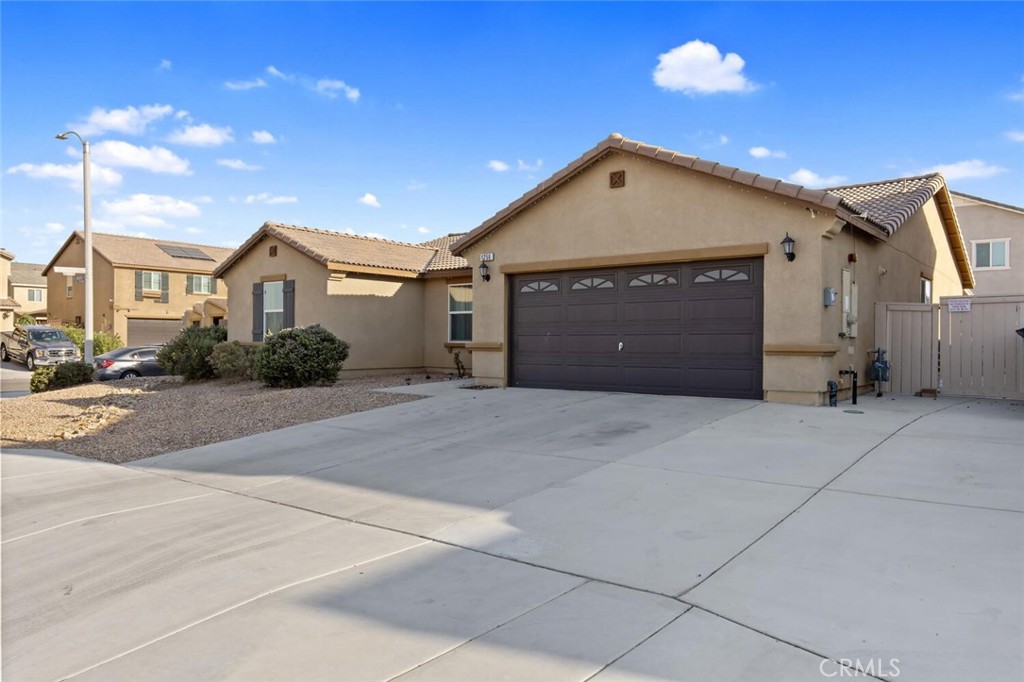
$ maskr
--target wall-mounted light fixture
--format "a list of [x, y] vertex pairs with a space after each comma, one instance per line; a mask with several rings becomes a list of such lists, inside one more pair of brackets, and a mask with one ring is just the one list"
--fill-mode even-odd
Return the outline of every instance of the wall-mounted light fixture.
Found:
[[481, 262], [479, 269], [482, 280], [486, 282], [490, 281], [491, 277], [489, 272], [489, 268], [486, 262]]
[[795, 241], [787, 232], [785, 237], [781, 242], [785, 256], [789, 262], [795, 261], [795, 256], [794, 249]]

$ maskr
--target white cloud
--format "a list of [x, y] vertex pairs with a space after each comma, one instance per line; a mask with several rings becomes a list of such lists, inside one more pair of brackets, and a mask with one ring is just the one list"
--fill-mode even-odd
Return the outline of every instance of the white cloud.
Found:
[[417, 191], [422, 190], [427, 188], [428, 184], [415, 180], [411, 180], [407, 186], [407, 190], [412, 191]]
[[165, 218], [194, 218], [201, 214], [199, 207], [193, 203], [165, 195], [138, 194], [131, 195], [128, 199], [102, 202], [102, 210], [115, 224], [159, 228], [169, 226]]
[[68, 126], [84, 136], [102, 134], [106, 132], [114, 132], [131, 135], [140, 135], [144, 133], [150, 124], [171, 114], [175, 108], [169, 105], [153, 104], [138, 108], [131, 106], [121, 109], [112, 109], [108, 110], [97, 107], [93, 109], [88, 118], [83, 122], [73, 123]]
[[281, 72], [281, 71], [272, 65], [271, 65], [266, 68], [266, 73], [277, 78], [287, 81], [291, 81], [294, 80], [295, 76]]
[[782, 159], [787, 157], [786, 152], [779, 150], [774, 150], [761, 146], [749, 148], [749, 154], [755, 158], [777, 158]]
[[430, 233], [431, 231], [427, 228], [422, 226], [416, 229], [419, 234], [425, 235]]
[[756, 89], [757, 85], [747, 79], [742, 73], [745, 62], [738, 54], [729, 53], [723, 57], [715, 45], [698, 40], [693, 40], [658, 56], [658, 64], [653, 73], [654, 83], [665, 90], [680, 91], [688, 95], [711, 94], [721, 92], [749, 92]]
[[156, 173], [163, 173], [177, 175], [191, 175], [189, 161], [178, 156], [166, 148], [154, 146], [148, 148], [134, 145], [123, 141], [108, 140], [100, 142], [92, 146], [93, 157], [98, 162], [107, 166], [129, 168], [137, 168]]
[[920, 173], [941, 173], [947, 181], [971, 178], [982, 178], [991, 177], [1006, 171], [1008, 169], [989, 164], [979, 159], [972, 159], [949, 164], [940, 164], [924, 170]]
[[380, 209], [381, 205], [378, 199], [374, 194], [370, 193], [365, 193], [358, 201], [358, 202], [368, 206]]
[[257, 78], [245, 81], [228, 81], [223, 84], [227, 89], [237, 91], [245, 91], [253, 89], [268, 87], [266, 81], [261, 78]]
[[340, 90], [349, 101], [356, 102], [360, 97], [360, 93], [359, 89], [347, 85], [344, 81], [332, 79], [318, 79], [315, 85], [315, 91], [329, 98], [333, 99], [338, 96]]
[[[67, 180], [72, 188], [82, 190], [83, 173], [81, 164], [72, 164], [62, 165], [49, 163], [41, 164], [22, 163], [8, 169], [8, 174], [23, 174], [34, 179], [60, 179]], [[96, 191], [108, 191], [120, 185], [124, 177], [116, 171], [92, 162], [90, 169], [90, 187]]]
[[273, 134], [265, 130], [259, 130], [251, 132], [251, 141], [258, 144], [272, 144], [277, 141]]
[[235, 170], [250, 171], [262, 170], [262, 166], [249, 164], [239, 159], [217, 159], [216, 164]]
[[170, 71], [172, 68], [172, 64], [171, 60], [166, 59], [162, 59], [158, 67], [158, 70], [163, 71]]
[[218, 146], [233, 141], [233, 130], [229, 127], [215, 127], [208, 124], [189, 126], [177, 131], [167, 138], [169, 142], [193, 146]]
[[63, 224], [56, 222], [48, 222], [44, 224], [44, 230], [49, 233], [60, 233], [64, 232], [67, 228]]
[[814, 172], [807, 169], [802, 168], [790, 175], [788, 179], [793, 183], [813, 188], [817, 188], [839, 185], [847, 180], [846, 176], [837, 175], [827, 176], [821, 176]]
[[[1014, 101], [1024, 101], [1024, 87], [1021, 90], [1013, 92], [1007, 95], [1007, 98]], [[1021, 82], [1024, 83], [1024, 76], [1021, 77]]]
[[540, 170], [543, 166], [543, 162], [541, 159], [537, 159], [536, 163], [532, 165], [527, 163], [522, 160], [517, 160], [517, 170], [524, 172], [536, 172]]
[[273, 196], [266, 192], [255, 195], [248, 195], [244, 201], [247, 204], [253, 204], [258, 203], [270, 205], [289, 203], [298, 203], [298, 198], [294, 196]]
[[509, 170], [510, 166], [506, 163], [502, 161], [498, 160], [490, 160], [487, 165], [490, 169], [496, 172], [504, 172]]
[[190, 113], [186, 110], [180, 110], [175, 113], [174, 119], [178, 120], [182, 120], [187, 118], [190, 119]]
[[1024, 131], [1008, 131], [1005, 136], [1010, 140], [1014, 142], [1024, 142]]

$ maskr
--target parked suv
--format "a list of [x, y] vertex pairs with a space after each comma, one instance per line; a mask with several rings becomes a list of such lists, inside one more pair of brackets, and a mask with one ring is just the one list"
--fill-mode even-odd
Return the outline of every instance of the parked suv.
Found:
[[94, 361], [94, 378], [100, 381], [131, 378], [143, 376], [155, 376], [164, 374], [164, 370], [157, 362], [156, 358], [159, 346], [140, 346], [119, 348], [96, 357]]
[[7, 361], [15, 360], [26, 364], [29, 370], [34, 371], [37, 366], [46, 366], [81, 360], [81, 355], [77, 347], [61, 329], [38, 325], [17, 325], [13, 332], [4, 332], [0, 337], [0, 359]]

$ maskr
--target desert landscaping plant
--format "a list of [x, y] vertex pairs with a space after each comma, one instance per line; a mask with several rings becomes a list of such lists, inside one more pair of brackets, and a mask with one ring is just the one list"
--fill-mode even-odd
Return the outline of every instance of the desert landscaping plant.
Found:
[[15, 324], [19, 326], [33, 325], [38, 324], [37, 320], [32, 316], [24, 314], [17, 316]]
[[186, 327], [173, 339], [158, 351], [157, 360], [161, 367], [169, 374], [182, 376], [186, 381], [196, 381], [214, 378], [215, 374], [214, 367], [210, 364], [209, 359], [216, 345], [226, 341], [227, 329], [218, 325], [207, 327]]
[[93, 368], [90, 364], [83, 362], [71, 362], [52, 366], [44, 366], [35, 370], [30, 381], [30, 392], [37, 393], [65, 388], [92, 382], [93, 378]]
[[257, 352], [254, 365], [254, 376], [267, 386], [292, 388], [317, 385], [331, 385], [335, 383], [344, 361], [348, 356], [350, 345], [319, 325], [313, 325], [303, 328], [290, 328], [273, 335], [269, 335]]
[[248, 381], [252, 379], [255, 354], [259, 347], [252, 344], [244, 344], [238, 341], [227, 341], [216, 344], [208, 360], [214, 369], [216, 376], [227, 380]]
[[[124, 346], [123, 342], [117, 334], [101, 331], [95, 331], [93, 341], [93, 355], [100, 355]], [[84, 358], [84, 342], [85, 332], [82, 327], [70, 325], [63, 325], [61, 328], [69, 338], [78, 348]]]

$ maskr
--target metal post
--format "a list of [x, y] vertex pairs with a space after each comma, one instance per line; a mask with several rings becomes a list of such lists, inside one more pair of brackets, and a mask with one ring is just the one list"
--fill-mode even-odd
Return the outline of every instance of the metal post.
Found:
[[93, 269], [93, 256], [91, 222], [90, 177], [90, 145], [88, 141], [82, 139], [83, 151], [84, 216], [84, 246], [85, 290], [84, 333], [84, 361], [91, 365], [94, 358], [94, 332]]

